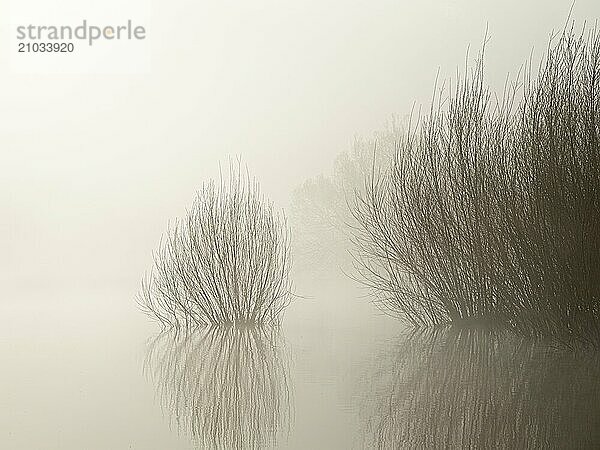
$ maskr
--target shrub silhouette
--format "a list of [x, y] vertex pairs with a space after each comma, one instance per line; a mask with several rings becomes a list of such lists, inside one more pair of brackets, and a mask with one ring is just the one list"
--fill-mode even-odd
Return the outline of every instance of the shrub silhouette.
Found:
[[138, 302], [143, 310], [158, 320], [164, 328], [192, 327], [200, 325], [242, 323], [278, 323], [290, 299], [291, 283], [288, 276], [290, 267], [289, 234], [285, 218], [274, 211], [273, 206], [261, 196], [258, 183], [232, 165], [228, 182], [222, 181], [218, 186], [212, 181], [203, 185], [185, 218], [177, 221], [169, 228], [154, 256], [154, 264], [151, 273], [143, 280]]
[[564, 333], [583, 340], [599, 332], [600, 268], [600, 34], [595, 30], [576, 36], [572, 29], [564, 31], [550, 47], [537, 78], [525, 76], [520, 101], [516, 83], [500, 101], [492, 102], [491, 92], [484, 86], [482, 57], [469, 76], [461, 80], [449, 101], [435, 101], [428, 116], [399, 143], [389, 171], [372, 171], [352, 211], [360, 224], [355, 231], [356, 257], [363, 281], [374, 290], [380, 308], [417, 326], [472, 320], [505, 324], [527, 333]]

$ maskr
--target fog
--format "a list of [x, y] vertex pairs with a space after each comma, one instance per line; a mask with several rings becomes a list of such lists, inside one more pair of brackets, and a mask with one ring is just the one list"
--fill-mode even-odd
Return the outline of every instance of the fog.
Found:
[[[480, 49], [487, 26], [491, 38], [487, 52], [487, 74], [490, 84], [501, 89], [508, 73], [516, 73], [533, 51], [539, 56], [545, 50], [551, 30], [561, 29], [569, 12], [569, 2], [308, 2], [289, 4], [279, 2], [221, 3], [155, 2], [124, 7], [119, 3], [65, 2], [55, 9], [80, 20], [89, 7], [88, 21], [96, 12], [117, 22], [126, 19], [110, 9], [118, 5], [135, 20], [145, 20], [148, 38], [139, 47], [150, 60], [138, 73], [119, 74], [120, 67], [88, 68], [88, 73], [24, 73], [11, 61], [13, 48], [1, 56], [0, 200], [3, 210], [0, 271], [5, 289], [20, 289], [32, 285], [60, 287], [121, 282], [133, 289], [169, 219], [181, 214], [204, 179], [218, 176], [219, 166], [233, 156], [240, 156], [276, 204], [287, 207], [291, 191], [307, 177], [329, 170], [336, 154], [347, 149], [355, 136], [369, 137], [394, 115], [408, 115], [414, 103], [428, 105], [438, 70], [441, 78], [453, 77], [463, 65], [470, 45], [472, 55]], [[13, 35], [14, 17], [39, 17], [40, 0], [5, 3], [10, 13], [2, 23], [2, 33]], [[594, 21], [599, 9], [595, 1], [578, 1], [573, 12], [573, 19]]]
[[[498, 92], [531, 59], [535, 66], [545, 52], [552, 32], [562, 30], [572, 9], [570, 1], [310, 1], [194, 2], [181, 0], [121, 1], [63, 0], [50, 4], [41, 0], [0, 0], [2, 44], [0, 54], [0, 277], [3, 290], [0, 319], [0, 353], [5, 367], [0, 382], [11, 387], [3, 409], [0, 447], [21, 448], [191, 448], [186, 430], [179, 430], [151, 378], [143, 375], [145, 343], [159, 329], [142, 315], [134, 301], [142, 276], [152, 265], [152, 254], [170, 221], [185, 214], [202, 182], [220, 177], [232, 159], [239, 158], [277, 207], [290, 211], [294, 191], [309, 178], [331, 172], [337, 155], [350, 149], [357, 138], [369, 140], [395, 120], [429, 105], [436, 80], [454, 80], [481, 50], [487, 31], [486, 80]], [[355, 282], [344, 276], [334, 263], [330, 274], [314, 282], [311, 273], [294, 272], [297, 294], [283, 322], [284, 349], [290, 352], [290, 431], [278, 444], [292, 448], [349, 448], [378, 440], [369, 435], [396, 417], [370, 411], [397, 391], [392, 379], [385, 387], [365, 386], [365, 380], [386, 369], [389, 376], [405, 360], [393, 355], [385, 366], [375, 355], [391, 353], [399, 341], [418, 349], [424, 338], [397, 337], [403, 326], [379, 313]], [[130, 19], [146, 28], [146, 39], [138, 42], [95, 42], [93, 50], [68, 55], [17, 55], [16, 26], [32, 24], [78, 25], [84, 19], [101, 24], [121, 24]], [[600, 13], [598, 0], [577, 0], [570, 17], [580, 26], [592, 27]], [[418, 426], [413, 424], [378, 438], [383, 442]], [[404, 402], [425, 415], [435, 405]], [[181, 371], [186, 376], [207, 376], [194, 366]], [[553, 420], [540, 413], [540, 423], [551, 429]], [[162, 389], [174, 398], [188, 393], [171, 392], [167, 381]], [[587, 384], [595, 367], [578, 376]], [[255, 430], [274, 440], [275, 430]]]

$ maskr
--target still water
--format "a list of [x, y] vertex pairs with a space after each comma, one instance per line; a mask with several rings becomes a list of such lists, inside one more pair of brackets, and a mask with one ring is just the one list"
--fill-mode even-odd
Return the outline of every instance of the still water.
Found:
[[350, 280], [309, 283], [299, 288], [305, 296], [289, 307], [281, 329], [227, 328], [200, 330], [190, 334], [161, 334], [136, 308], [129, 288], [78, 290], [32, 290], [9, 294], [0, 311], [1, 400], [0, 419], [0, 449], [133, 449], [268, 448], [320, 449], [379, 448], [600, 448], [600, 359], [594, 351], [569, 352], [544, 344], [481, 330], [442, 330], [434, 332], [415, 332], [378, 313]]

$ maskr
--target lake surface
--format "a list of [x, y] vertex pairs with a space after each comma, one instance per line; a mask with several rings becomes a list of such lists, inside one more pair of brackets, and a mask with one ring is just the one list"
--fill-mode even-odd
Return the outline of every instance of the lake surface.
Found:
[[290, 305], [280, 330], [259, 328], [199, 330], [190, 334], [163, 333], [135, 308], [132, 286], [90, 289], [25, 289], [8, 295], [0, 310], [0, 342], [2, 402], [0, 413], [0, 447], [10, 449], [171, 449], [259, 447], [305, 449], [396, 448], [598, 448], [600, 444], [600, 359], [594, 351], [569, 352], [547, 345], [478, 329], [415, 332], [378, 313], [351, 280], [311, 281], [297, 287], [304, 296]]

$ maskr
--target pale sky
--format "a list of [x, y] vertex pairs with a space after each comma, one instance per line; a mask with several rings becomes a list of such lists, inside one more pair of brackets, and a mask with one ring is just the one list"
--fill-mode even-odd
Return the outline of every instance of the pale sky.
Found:
[[[508, 73], [515, 73], [533, 51], [539, 56], [545, 50], [550, 32], [563, 26], [571, 6], [571, 1], [479, 1], [249, 1], [133, 0], [56, 0], [0, 0], [2, 45], [0, 53], [0, 282], [9, 290], [30, 286], [79, 286], [137, 282], [143, 270], [150, 266], [151, 252], [169, 220], [182, 213], [203, 181], [217, 174], [219, 164], [238, 154], [261, 181], [264, 192], [282, 206], [287, 206], [291, 191], [307, 177], [329, 170], [337, 153], [348, 149], [355, 135], [366, 137], [383, 128], [392, 115], [408, 115], [414, 102], [427, 105], [437, 72], [447, 78], [463, 67], [468, 46], [474, 58], [489, 27], [486, 70], [491, 86], [501, 87]], [[15, 26], [41, 22], [77, 23], [83, 19], [103, 23], [133, 20], [146, 26], [148, 39], [135, 43], [99, 43], [84, 55], [38, 55], [26, 65], [16, 54]], [[578, 26], [600, 18], [600, 1], [577, 0], [572, 14]]]

